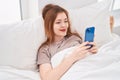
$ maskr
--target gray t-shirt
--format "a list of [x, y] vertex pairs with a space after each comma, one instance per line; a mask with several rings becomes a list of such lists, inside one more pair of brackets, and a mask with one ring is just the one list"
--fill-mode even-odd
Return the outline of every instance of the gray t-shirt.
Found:
[[40, 49], [38, 53], [37, 59], [37, 63], [38, 65], [46, 63], [51, 63], [51, 59], [53, 55], [54, 55], [58, 52], [62, 50], [70, 47], [75, 46], [79, 44], [81, 44], [81, 42], [82, 42], [80, 38], [74, 35], [71, 35], [73, 36], [63, 38], [63, 39], [58, 42], [53, 43], [49, 45], [45, 45], [42, 47]]

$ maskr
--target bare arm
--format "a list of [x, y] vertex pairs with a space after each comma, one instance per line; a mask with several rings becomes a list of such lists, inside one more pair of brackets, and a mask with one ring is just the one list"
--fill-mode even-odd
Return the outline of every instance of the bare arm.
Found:
[[41, 78], [43, 80], [59, 80], [71, 66], [77, 61], [85, 57], [87, 52], [89, 51], [86, 49], [90, 47], [88, 46], [84, 46], [89, 42], [85, 42], [83, 43], [72, 52], [69, 56], [65, 57], [59, 65], [54, 68], [52, 68], [51, 64], [48, 63], [42, 64], [39, 66]]

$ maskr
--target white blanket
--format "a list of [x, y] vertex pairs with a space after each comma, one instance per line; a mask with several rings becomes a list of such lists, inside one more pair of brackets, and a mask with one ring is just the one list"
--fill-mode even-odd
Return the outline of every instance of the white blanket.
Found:
[[14, 68], [7, 66], [0, 66], [0, 80], [40, 80], [40, 77], [38, 72], [36, 72], [28, 70], [23, 70]]
[[[100, 48], [97, 54], [89, 55], [84, 59], [77, 62], [65, 73], [61, 79], [62, 80], [120, 80], [120, 39], [112, 41], [107, 44], [106, 44]], [[71, 47], [61, 51], [55, 55], [54, 55], [52, 59], [51, 59], [53, 67], [57, 66], [66, 55], [70, 55], [65, 53], [71, 53], [71, 51], [73, 51], [75, 47]]]
[[[84, 59], [79, 61], [72, 66], [67, 73], [65, 73], [61, 79], [62, 80], [119, 80], [120, 78], [120, 40], [114, 40], [100, 48], [98, 53], [93, 55], [89, 55]], [[0, 66], [0, 80], [40, 80], [40, 77], [38, 72], [36, 72], [28, 70], [24, 70], [18, 69], [8, 66]], [[75, 47], [70, 47], [72, 48], [68, 48], [60, 52], [53, 56], [52, 61], [51, 59], [53, 67], [57, 66], [66, 55], [70, 55], [67, 53], [71, 53], [71, 51], [73, 51]]]

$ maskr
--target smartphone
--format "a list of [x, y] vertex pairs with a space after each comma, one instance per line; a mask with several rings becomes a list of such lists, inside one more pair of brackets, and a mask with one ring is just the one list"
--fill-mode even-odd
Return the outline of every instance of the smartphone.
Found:
[[[92, 42], [94, 41], [94, 37], [95, 27], [94, 26], [86, 28], [85, 33], [85, 37], [84, 41], [87, 42], [85, 41]], [[89, 44], [86, 45], [91, 47], [89, 49], [93, 47], [93, 45]]]

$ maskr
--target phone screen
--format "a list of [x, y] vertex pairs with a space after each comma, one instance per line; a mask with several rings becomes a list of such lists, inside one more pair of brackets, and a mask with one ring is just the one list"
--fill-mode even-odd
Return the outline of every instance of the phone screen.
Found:
[[[86, 27], [85, 34], [85, 40], [83, 41], [87, 42], [85, 41], [92, 42], [94, 41], [94, 37], [95, 27], [88, 27], [87, 29]], [[88, 46], [92, 47], [92, 45], [88, 44]]]

